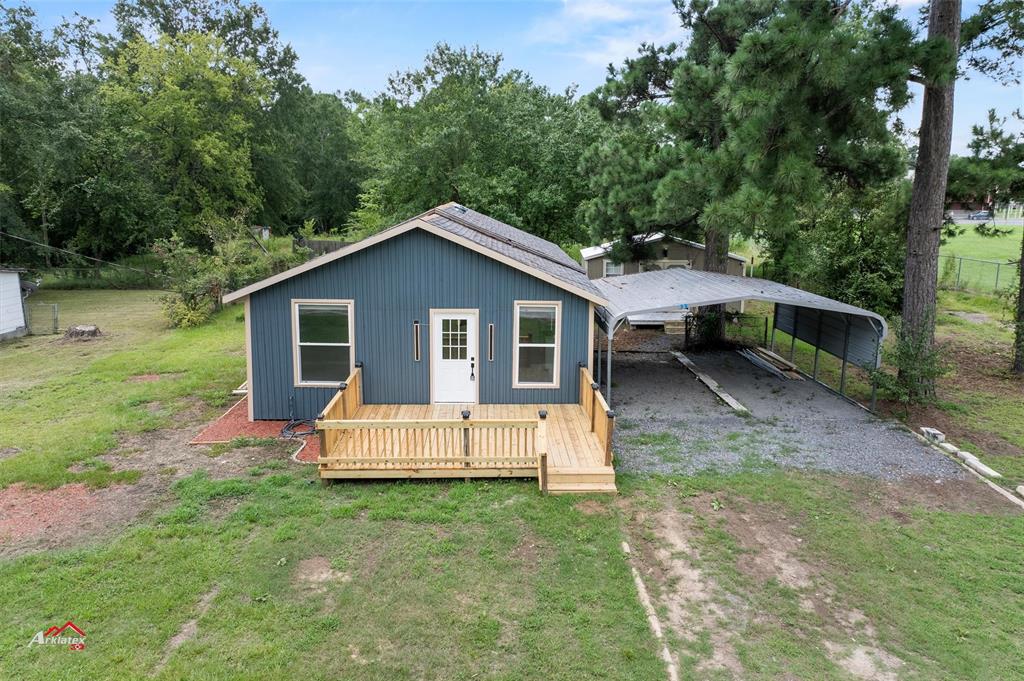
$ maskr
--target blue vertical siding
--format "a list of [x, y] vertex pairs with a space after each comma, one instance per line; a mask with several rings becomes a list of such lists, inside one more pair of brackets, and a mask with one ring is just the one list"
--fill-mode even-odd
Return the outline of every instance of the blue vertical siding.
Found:
[[[480, 403], [572, 403], [578, 399], [578, 362], [588, 359], [589, 301], [468, 249], [421, 230], [411, 231], [251, 294], [250, 300], [253, 376], [252, 395], [255, 419], [313, 418], [336, 391], [330, 388], [294, 387], [292, 338], [290, 312], [292, 299], [353, 299], [355, 360], [363, 362], [364, 398], [367, 403], [430, 403], [430, 308], [470, 308], [479, 310], [478, 365], [479, 397]], [[514, 300], [562, 301], [560, 380], [558, 389], [512, 389], [513, 304]], [[421, 322], [422, 361], [413, 361], [413, 321]], [[487, 361], [487, 327], [495, 324], [495, 361]]]

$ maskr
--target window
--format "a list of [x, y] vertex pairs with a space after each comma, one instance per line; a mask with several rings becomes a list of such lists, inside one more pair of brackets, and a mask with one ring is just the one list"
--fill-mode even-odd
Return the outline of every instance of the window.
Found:
[[515, 302], [515, 323], [513, 355], [513, 386], [522, 388], [539, 387], [558, 388], [561, 302], [530, 302]]
[[442, 323], [442, 336], [441, 343], [442, 359], [449, 360], [464, 360], [468, 358], [468, 321], [464, 319], [455, 319], [443, 318]]
[[352, 301], [293, 301], [293, 329], [295, 384], [299, 386], [334, 386], [346, 380], [353, 370], [352, 315]]
[[622, 275], [624, 271], [624, 267], [623, 263], [616, 263], [608, 259], [603, 259], [604, 273], [605, 277]]
[[413, 355], [414, 361], [418, 362], [421, 361], [421, 326], [419, 320], [413, 322]]
[[495, 349], [495, 328], [493, 323], [488, 323], [488, 361], [494, 361]]

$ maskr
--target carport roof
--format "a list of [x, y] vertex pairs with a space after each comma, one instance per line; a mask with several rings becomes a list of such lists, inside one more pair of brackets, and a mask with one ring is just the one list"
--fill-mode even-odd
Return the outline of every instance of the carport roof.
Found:
[[780, 304], [816, 309], [866, 318], [884, 339], [888, 329], [885, 320], [874, 312], [779, 283], [756, 278], [678, 268], [597, 279], [593, 283], [609, 303], [598, 311], [605, 329], [614, 329], [626, 316], [655, 312], [661, 312], [751, 300], [758, 300]]

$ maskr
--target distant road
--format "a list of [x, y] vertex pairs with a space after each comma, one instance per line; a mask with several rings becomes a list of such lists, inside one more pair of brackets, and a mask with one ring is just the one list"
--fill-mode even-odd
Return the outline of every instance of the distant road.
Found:
[[[1006, 226], [1019, 226], [1024, 225], [1024, 218], [1002, 218], [995, 221], [997, 225]], [[961, 217], [956, 217], [955, 220], [956, 224], [961, 225], [977, 225], [983, 222], [993, 222], [990, 220], [983, 221], [979, 220], [971, 220]]]

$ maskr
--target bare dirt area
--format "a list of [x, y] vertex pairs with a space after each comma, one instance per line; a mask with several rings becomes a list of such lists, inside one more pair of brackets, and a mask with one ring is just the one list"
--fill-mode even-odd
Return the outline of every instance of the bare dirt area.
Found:
[[137, 519], [169, 506], [174, 502], [169, 490], [174, 482], [201, 470], [218, 479], [248, 475], [249, 470], [271, 461], [280, 461], [289, 466], [299, 466], [289, 457], [298, 444], [286, 442], [265, 446], [227, 449], [215, 455], [211, 447], [187, 444], [205, 424], [199, 404], [179, 415], [178, 421], [189, 424], [181, 427], [122, 436], [118, 448], [97, 458], [110, 465], [114, 471], [137, 471], [142, 474], [135, 483], [96, 488], [81, 484], [72, 484], [48, 490], [35, 489], [18, 484], [0, 490], [0, 560], [43, 550], [75, 547], [112, 536]]
[[946, 479], [912, 478], [899, 481], [876, 481], [853, 477], [836, 477], [833, 482], [853, 493], [857, 510], [870, 519], [891, 518], [903, 524], [911, 522], [911, 512], [916, 509], [974, 515], [1021, 515], [1021, 509], [1010, 503], [1000, 495], [973, 477], [961, 479]]
[[[661, 499], [654, 507], [620, 504], [627, 518], [634, 562], [651, 594], [662, 624], [669, 632], [670, 649], [676, 663], [700, 676], [709, 675], [744, 678], [740, 652], [748, 626], [763, 630], [790, 626], [773, 613], [757, 607], [749, 591], [740, 590], [737, 584], [754, 584], [746, 590], [778, 585], [792, 591], [817, 628], [807, 636], [806, 645], [818, 646], [824, 658], [855, 678], [887, 681], [896, 679], [903, 662], [881, 646], [873, 623], [857, 608], [843, 602], [824, 576], [826, 567], [816, 563], [802, 547], [799, 518], [788, 517], [777, 508], [730, 496], [725, 505], [716, 495], [705, 494], [687, 499], [680, 508], [670, 499]], [[734, 564], [725, 567], [701, 548], [708, 545], [702, 519], [714, 523], [715, 532], [726, 532], [739, 547]], [[738, 580], [721, 578], [731, 569], [743, 577]], [[710, 648], [699, 646], [702, 640], [710, 644]]]

